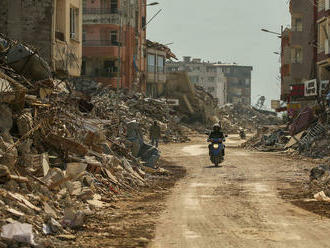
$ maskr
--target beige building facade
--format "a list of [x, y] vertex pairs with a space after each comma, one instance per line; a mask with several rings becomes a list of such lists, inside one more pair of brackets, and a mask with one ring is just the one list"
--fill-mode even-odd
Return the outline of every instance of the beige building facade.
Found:
[[45, 0], [41, 1], [27, 0], [23, 1], [19, 0], [0, 0], [0, 10], [4, 10], [0, 16], [0, 32], [12, 39], [29, 44], [36, 48], [36, 52], [48, 62], [54, 73], [60, 76], [80, 76], [81, 63], [82, 59], [82, 0]]

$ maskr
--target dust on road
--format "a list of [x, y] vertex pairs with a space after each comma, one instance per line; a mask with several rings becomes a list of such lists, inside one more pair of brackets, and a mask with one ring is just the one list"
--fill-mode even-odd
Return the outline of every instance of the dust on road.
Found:
[[148, 247], [153, 248], [178, 248], [251, 247], [330, 247], [330, 220], [317, 215], [298, 207], [280, 196], [283, 192], [292, 188], [290, 183], [298, 177], [305, 177], [307, 174], [304, 168], [310, 168], [312, 164], [300, 161], [294, 161], [277, 154], [257, 153], [234, 148], [228, 148], [225, 161], [222, 168], [211, 167], [207, 152], [206, 144], [200, 139], [193, 144], [184, 147], [180, 145], [171, 145], [162, 147], [164, 158], [172, 163], [184, 166], [187, 170], [187, 176], [178, 183], [167, 200], [167, 209], [162, 215], [158, 223], [154, 240]]

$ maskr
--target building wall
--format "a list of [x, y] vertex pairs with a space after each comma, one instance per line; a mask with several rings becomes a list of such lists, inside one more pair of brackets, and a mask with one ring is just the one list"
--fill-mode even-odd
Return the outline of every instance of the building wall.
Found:
[[[157, 49], [149, 48], [147, 50], [147, 58], [150, 54], [151, 55], [155, 56], [154, 65], [155, 66], [149, 66], [147, 61], [146, 83], [147, 85], [146, 89], [146, 93], [148, 96], [157, 97], [161, 96], [164, 92], [166, 80], [165, 66], [166, 54], [165, 52]], [[164, 62], [162, 65], [163, 71], [159, 71], [158, 68], [159, 67], [158, 60], [158, 56], [162, 57]]]
[[[118, 69], [118, 74], [105, 77], [99, 79], [102, 83], [116, 87], [130, 89], [138, 87], [140, 90], [145, 91], [146, 85], [145, 79], [146, 77], [145, 73], [146, 65], [145, 53], [146, 33], [142, 26], [142, 20], [146, 13], [146, 0], [133, 0], [135, 1], [121, 0], [118, 1], [118, 11], [112, 11], [110, 8], [110, 15], [108, 10], [98, 12], [94, 10], [109, 8], [106, 6], [101, 6], [101, 1], [85, 0], [84, 24], [83, 26], [85, 39], [83, 49], [84, 65], [87, 76], [95, 76], [89, 73], [96, 70], [103, 70], [104, 68], [99, 68], [103, 61], [111, 59], [116, 62]], [[110, 44], [110, 31], [117, 31], [117, 39], [120, 44]], [[94, 63], [96, 57], [101, 63]]]
[[[55, 68], [58, 73], [62, 72], [64, 76], [65, 75], [69, 75], [75, 77], [80, 76], [81, 71], [82, 55], [82, 0], [55, 0], [55, 9], [53, 25], [53, 30], [55, 30], [55, 38], [53, 49]], [[71, 7], [77, 11], [76, 15], [76, 19], [75, 32], [73, 36], [70, 30], [70, 11]], [[58, 36], [57, 34], [61, 33], [64, 35]]]
[[12, 39], [27, 43], [37, 48], [39, 54], [51, 64], [52, 23], [53, 0], [45, 0], [41, 1], [29, 0], [21, 1], [23, 0], [0, 0], [0, 19], [1, 17], [0, 26], [0, 33], [3, 33]]
[[[81, 0], [71, 0], [67, 1], [61, 0], [45, 0], [41, 1], [29, 0], [1, 0], [0, 4], [0, 8], [2, 15], [0, 13], [0, 32], [5, 34], [10, 38], [31, 45], [36, 48], [38, 52], [51, 66], [54, 71], [60, 73], [64, 73], [71, 76], [79, 76], [81, 63], [81, 36], [79, 36], [74, 40], [70, 38], [70, 6], [76, 7], [79, 11], [78, 16], [77, 32], [81, 35], [81, 22], [82, 24]], [[56, 40], [56, 29], [60, 29], [63, 33], [62, 40]]]
[[317, 44], [318, 44], [317, 64], [318, 70], [318, 78], [321, 80], [330, 80], [330, 44], [329, 40], [330, 24], [330, 0], [322, 0], [324, 1], [319, 1], [318, 8], [317, 22], [318, 30]]
[[[310, 44], [312, 44], [315, 38], [315, 33], [314, 4], [313, 0], [309, 1], [301, 0], [293, 0], [290, 2], [291, 24], [290, 40], [291, 54], [291, 76], [292, 84], [300, 83], [310, 79], [315, 78], [316, 74], [314, 56], [314, 47]], [[293, 49], [298, 47], [302, 48], [303, 53], [301, 61], [295, 61], [293, 54]], [[302, 30], [295, 23], [296, 18], [302, 18]]]
[[228, 103], [238, 103], [251, 104], [251, 77], [252, 79], [251, 73], [254, 67], [248, 66], [242, 66], [234, 64], [216, 64], [215, 66], [222, 72], [223, 72], [226, 79], [227, 102]]

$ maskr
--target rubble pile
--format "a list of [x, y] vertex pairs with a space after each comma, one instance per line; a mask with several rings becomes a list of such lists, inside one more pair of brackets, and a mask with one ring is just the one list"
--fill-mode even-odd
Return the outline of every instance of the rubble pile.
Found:
[[305, 112], [311, 117], [301, 119], [299, 115], [295, 120], [291, 120], [291, 124], [279, 126], [263, 127], [258, 129], [257, 133], [241, 146], [246, 148], [255, 149], [262, 151], [285, 151], [288, 153], [295, 155], [301, 155], [313, 158], [329, 158], [330, 154], [330, 123], [327, 116], [320, 116], [316, 117], [312, 112]]
[[220, 120], [222, 124], [224, 130], [228, 133], [237, 133], [241, 128], [251, 132], [254, 131], [263, 126], [270, 125], [277, 125], [281, 123], [281, 119], [277, 117], [276, 113], [270, 111], [260, 110], [253, 107], [253, 106], [238, 103], [236, 104], [227, 104], [221, 107], [219, 111]]
[[[164, 129], [168, 130], [165, 136], [168, 141], [183, 141], [188, 140], [177, 130], [181, 130], [175, 122], [168, 118], [168, 111], [166, 103], [148, 99], [138, 94], [128, 96], [123, 94], [117, 99], [113, 91], [99, 87], [97, 83], [90, 81], [80, 84], [53, 79], [48, 66], [44, 60], [27, 47], [10, 40], [0, 37], [0, 206], [0, 220], [1, 232], [0, 247], [19, 247], [19, 243], [32, 245], [41, 244], [47, 240], [69, 239], [75, 230], [82, 227], [90, 215], [98, 209], [106, 206], [123, 192], [136, 190], [149, 184], [149, 173], [158, 173], [157, 164], [159, 157], [159, 150], [145, 143], [143, 135], [138, 139], [130, 139], [130, 133], [138, 134], [140, 126], [147, 133], [148, 128], [155, 119], [160, 122]], [[177, 131], [171, 131], [170, 125], [176, 127]], [[129, 123], [139, 123], [134, 126]]]
[[175, 114], [176, 112], [169, 105], [165, 99], [158, 99], [146, 98], [143, 94], [139, 93], [130, 94], [122, 92], [118, 94], [113, 90], [109, 88], [105, 88], [93, 81], [81, 79], [77, 79], [75, 80], [71, 80], [71, 87], [76, 91], [83, 92], [93, 107], [93, 114], [100, 118], [113, 120], [113, 124], [111, 128], [114, 134], [120, 135], [127, 123], [133, 120], [138, 120], [139, 123], [144, 135], [144, 138], [149, 141], [149, 130], [154, 121], [157, 121], [162, 130], [162, 141], [166, 143], [171, 142], [187, 142], [189, 139], [186, 134], [190, 129], [179, 123], [181, 119]]

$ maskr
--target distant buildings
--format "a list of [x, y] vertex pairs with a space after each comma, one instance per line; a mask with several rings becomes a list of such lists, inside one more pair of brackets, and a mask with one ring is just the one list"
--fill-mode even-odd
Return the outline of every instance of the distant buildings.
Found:
[[20, 41], [31, 45], [35, 47], [40, 55], [48, 62], [55, 73], [60, 76], [80, 76], [82, 41], [82, 4], [81, 0], [41, 0], [43, 1], [27, 0], [23, 1], [17, 0], [0, 0], [0, 33], [3, 33], [12, 39]]
[[191, 59], [191, 57], [184, 57], [183, 61], [177, 62], [170, 62], [166, 63], [166, 72], [186, 71], [192, 83], [202, 87], [216, 98], [218, 99], [219, 106], [228, 103], [236, 103], [240, 102], [242, 103], [251, 104], [251, 72], [253, 68], [249, 66], [242, 66], [235, 64], [227, 64], [203, 62], [199, 59]]

